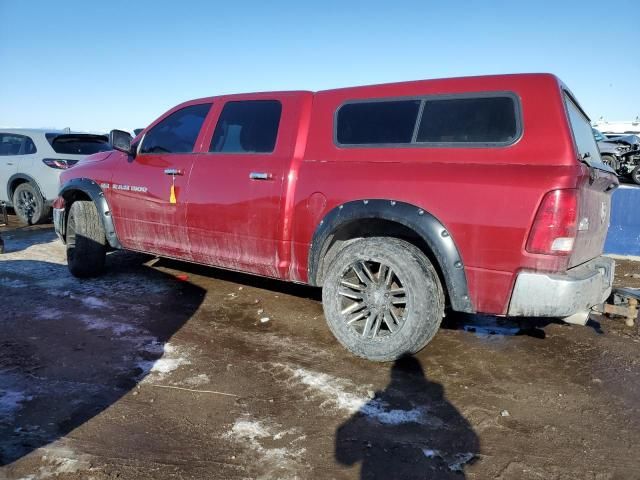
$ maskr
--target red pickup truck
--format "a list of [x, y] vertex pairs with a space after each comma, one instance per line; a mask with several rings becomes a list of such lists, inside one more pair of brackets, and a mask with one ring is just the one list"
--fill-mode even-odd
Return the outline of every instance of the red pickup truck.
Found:
[[357, 355], [382, 362], [422, 349], [434, 336], [446, 310], [514, 316], [547, 316], [585, 323], [590, 307], [605, 301], [611, 290], [614, 262], [601, 256], [609, 221], [610, 195], [619, 184], [613, 171], [601, 161], [588, 118], [566, 86], [551, 74], [520, 74], [417, 81], [315, 92], [303, 91], [256, 93], [212, 97], [185, 102], [166, 112], [134, 139], [121, 130], [110, 133], [114, 151], [97, 153], [62, 174], [60, 194], [53, 207], [56, 230], [67, 246], [70, 273], [83, 278], [103, 271], [107, 249], [126, 249], [323, 287], [323, 304], [327, 323], [341, 344]]

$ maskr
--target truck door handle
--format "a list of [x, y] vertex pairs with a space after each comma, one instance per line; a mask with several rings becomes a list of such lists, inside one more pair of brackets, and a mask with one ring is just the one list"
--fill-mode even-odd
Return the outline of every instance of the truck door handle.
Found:
[[183, 171], [179, 169], [171, 168], [167, 168], [169, 169], [165, 169], [164, 172], [166, 175], [175, 176], [179, 176], [183, 175]]
[[270, 180], [274, 177], [271, 173], [261, 172], [251, 172], [249, 176], [250, 179], [255, 180]]

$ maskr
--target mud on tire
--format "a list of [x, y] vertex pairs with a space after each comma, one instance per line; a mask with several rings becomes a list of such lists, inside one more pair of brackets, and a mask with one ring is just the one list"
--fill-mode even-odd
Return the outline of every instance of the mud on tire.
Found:
[[75, 201], [70, 208], [67, 221], [66, 235], [68, 268], [74, 276], [82, 278], [97, 276], [103, 272], [106, 258], [106, 239], [103, 225], [99, 217], [97, 209], [94, 203], [90, 201]]
[[355, 355], [374, 361], [390, 361], [421, 350], [436, 334], [444, 314], [444, 294], [437, 273], [429, 260], [417, 247], [400, 239], [384, 237], [373, 237], [354, 241], [339, 251], [327, 269], [323, 287], [323, 306], [328, 326], [341, 344]]

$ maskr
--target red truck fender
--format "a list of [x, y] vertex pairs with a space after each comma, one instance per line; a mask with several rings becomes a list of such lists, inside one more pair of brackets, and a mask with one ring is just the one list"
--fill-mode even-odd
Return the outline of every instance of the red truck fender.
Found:
[[61, 188], [58, 195], [65, 200], [64, 209], [64, 215], [60, 224], [58, 234], [64, 241], [65, 235], [66, 215], [71, 204], [76, 199], [87, 199], [93, 201], [96, 206], [99, 216], [103, 224], [107, 241], [110, 247], [116, 249], [121, 249], [122, 247], [116, 234], [110, 209], [101, 187], [93, 180], [86, 178], [73, 178], [65, 183]]

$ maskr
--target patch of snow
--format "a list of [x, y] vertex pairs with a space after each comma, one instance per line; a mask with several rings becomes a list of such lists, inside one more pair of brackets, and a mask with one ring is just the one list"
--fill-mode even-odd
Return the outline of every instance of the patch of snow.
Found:
[[461, 453], [456, 453], [452, 455], [445, 454], [437, 450], [425, 448], [421, 448], [425, 457], [430, 459], [435, 458], [439, 458], [446, 462], [449, 469], [454, 472], [463, 472], [465, 465], [475, 458], [474, 454], [469, 452]]
[[17, 289], [26, 287], [28, 284], [25, 282], [21, 280], [17, 279], [10, 279], [6, 277], [2, 277], [4, 278], [0, 278], [0, 287], [10, 288], [14, 288]]
[[42, 452], [41, 461], [43, 463], [38, 472], [29, 476], [24, 480], [44, 480], [50, 478], [58, 478], [67, 474], [74, 474], [80, 472], [92, 470], [90, 458], [88, 455], [78, 454], [71, 449], [57, 441], [55, 444], [40, 449], [37, 451]]
[[117, 322], [111, 322], [98, 318], [82, 314], [84, 315], [79, 315], [79, 318], [88, 330], [110, 330], [114, 334], [118, 336], [128, 333], [140, 331], [138, 329], [128, 324]]
[[205, 385], [210, 383], [210, 378], [205, 374], [199, 374], [199, 375], [185, 379], [182, 383], [183, 383], [190, 386], [200, 386]]
[[[162, 347], [162, 357], [154, 361], [144, 360], [138, 361], [137, 366], [143, 371], [142, 375], [150, 374], [143, 381], [156, 381], [161, 379], [181, 366], [190, 364], [187, 354], [181, 349], [170, 343], [165, 343]], [[158, 345], [153, 343], [144, 349], [148, 351], [158, 352]]]
[[464, 453], [458, 453], [453, 456], [453, 460], [448, 460], [448, 466], [451, 471], [458, 472], [462, 472], [464, 469], [464, 465], [465, 465], [475, 458], [475, 454], [468, 452]]
[[372, 393], [365, 385], [365, 392], [358, 393], [357, 388], [351, 381], [334, 377], [324, 373], [315, 372], [301, 368], [294, 368], [281, 364], [276, 366], [284, 370], [289, 376], [291, 380], [302, 384], [322, 399], [321, 407], [329, 407], [344, 411], [350, 414], [359, 413], [371, 419], [384, 424], [396, 425], [408, 423], [416, 423], [434, 426], [441, 426], [442, 422], [437, 418], [428, 414], [426, 408], [419, 406], [407, 410], [399, 409], [390, 409], [386, 402], [371, 398]]
[[109, 304], [106, 302], [96, 297], [90, 296], [85, 297], [80, 299], [83, 304], [88, 307], [94, 309], [102, 309], [109, 308]]
[[63, 317], [64, 312], [56, 309], [48, 308], [44, 308], [42, 307], [37, 309], [34, 313], [36, 318], [40, 320], [57, 320]]
[[0, 390], [0, 422], [9, 418], [22, 408], [22, 403], [23, 403], [32, 399], [32, 397], [25, 395], [25, 392], [10, 390]]
[[151, 367], [151, 372], [156, 372], [166, 374], [176, 370], [179, 366], [191, 363], [187, 360], [182, 358], [161, 358], [155, 362], [152, 368]]
[[[258, 459], [256, 463], [260, 472], [256, 478], [262, 480], [277, 478], [284, 480], [292, 480], [306, 477], [301, 472], [309, 467], [301, 460], [306, 451], [305, 448], [292, 449], [286, 447], [272, 446], [274, 442], [283, 442], [289, 447], [294, 443], [305, 438], [301, 436], [291, 441], [282, 440], [284, 436], [290, 434], [295, 435], [299, 432], [296, 428], [278, 432], [279, 427], [274, 424], [269, 424], [264, 421], [257, 421], [246, 417], [237, 420], [229, 431], [222, 436], [229, 438], [243, 445], [254, 452]], [[263, 445], [268, 441], [269, 447]]]

